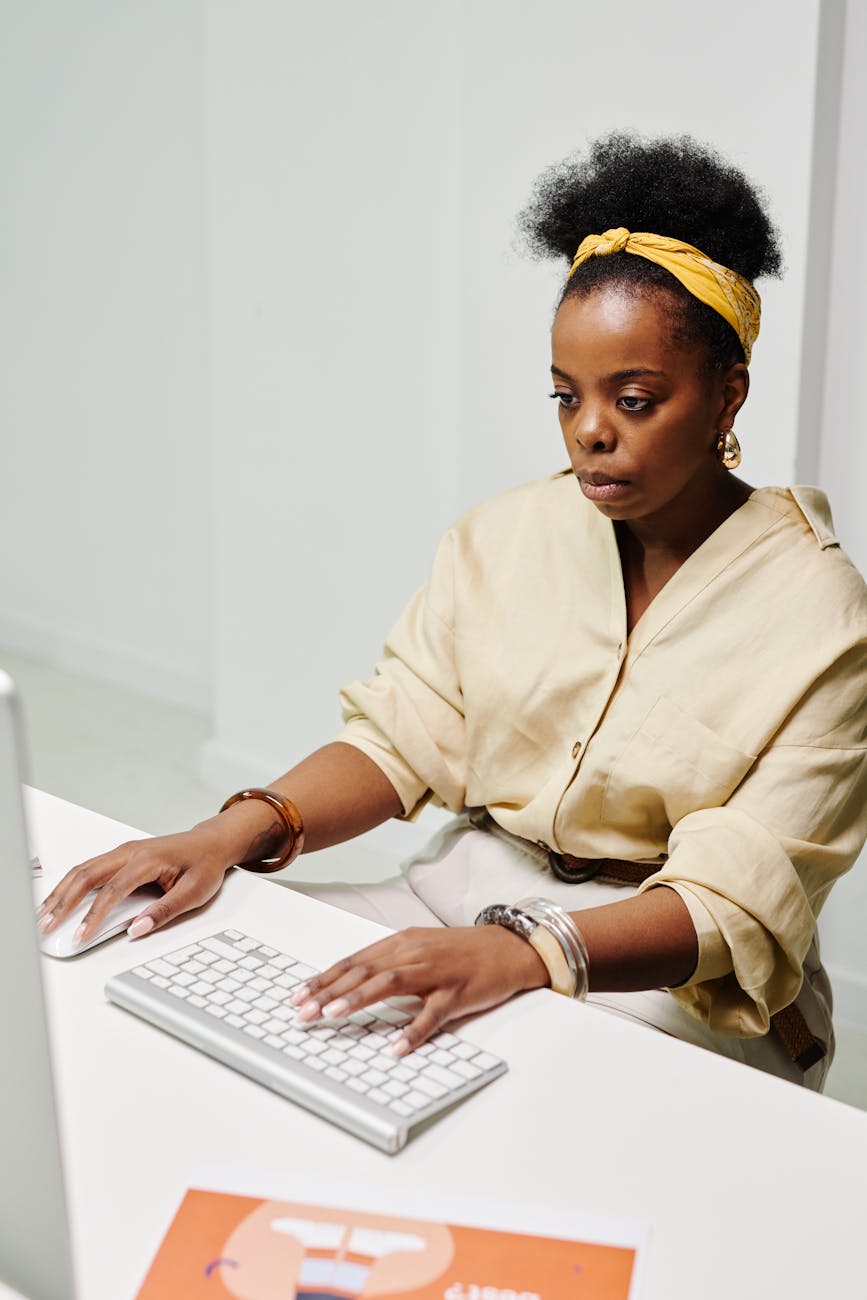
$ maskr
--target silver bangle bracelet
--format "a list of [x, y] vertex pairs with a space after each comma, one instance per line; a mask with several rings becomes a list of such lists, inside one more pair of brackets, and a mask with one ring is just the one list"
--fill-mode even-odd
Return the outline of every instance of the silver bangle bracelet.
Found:
[[515, 908], [546, 928], [560, 944], [570, 971], [574, 978], [574, 999], [584, 1000], [589, 990], [589, 959], [583, 935], [569, 913], [562, 907], [545, 899], [531, 898], [522, 900], [516, 904]]

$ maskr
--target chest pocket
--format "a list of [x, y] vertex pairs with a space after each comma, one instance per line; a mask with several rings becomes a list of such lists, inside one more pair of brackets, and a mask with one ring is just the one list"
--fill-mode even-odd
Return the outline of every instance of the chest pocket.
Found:
[[756, 756], [737, 749], [663, 695], [654, 704], [640, 726], [615, 759], [609, 771], [602, 803], [601, 820], [623, 828], [639, 828], [664, 836], [683, 816], [699, 809], [720, 806], [729, 798], [755, 761]]

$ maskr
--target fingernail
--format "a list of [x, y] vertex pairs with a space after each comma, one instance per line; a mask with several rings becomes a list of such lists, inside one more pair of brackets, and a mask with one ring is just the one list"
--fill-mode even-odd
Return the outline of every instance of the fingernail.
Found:
[[320, 1013], [320, 1009], [319, 1005], [316, 1001], [311, 999], [300, 1008], [297, 1019], [302, 1022], [307, 1022], [317, 1017]]
[[54, 914], [51, 912], [46, 912], [41, 915], [38, 924], [40, 931], [44, 933], [50, 928], [54, 920]]
[[398, 1058], [408, 1054], [412, 1049], [409, 1039], [405, 1035], [401, 1035], [393, 1042], [390, 1048], [391, 1053]]
[[154, 928], [154, 918], [148, 915], [137, 917], [127, 929], [127, 934], [130, 938], [135, 939], [139, 938], [148, 933]]
[[41, 917], [45, 913], [46, 907], [46, 903], [44, 902], [39, 904], [36, 910], [36, 916]]
[[290, 1004], [297, 1006], [304, 1002], [309, 996], [309, 990], [307, 984], [299, 984], [290, 996]]
[[349, 1009], [350, 1004], [347, 998], [343, 997], [334, 1000], [330, 1002], [323, 1007], [323, 1015], [329, 1018], [341, 1018]]
[[87, 926], [86, 922], [81, 922], [73, 934], [73, 943], [78, 944], [82, 942], [85, 936], [87, 930]]

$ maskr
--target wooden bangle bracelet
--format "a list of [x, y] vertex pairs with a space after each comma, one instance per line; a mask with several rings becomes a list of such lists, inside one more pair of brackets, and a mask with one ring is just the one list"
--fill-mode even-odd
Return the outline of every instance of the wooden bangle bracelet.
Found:
[[304, 841], [304, 827], [300, 812], [290, 800], [270, 788], [249, 788], [231, 795], [221, 807], [220, 814], [237, 803], [250, 799], [257, 799], [267, 803], [277, 812], [284, 824], [288, 841], [286, 849], [279, 858], [237, 863], [240, 868], [258, 873], [272, 873], [291, 863], [302, 852]]

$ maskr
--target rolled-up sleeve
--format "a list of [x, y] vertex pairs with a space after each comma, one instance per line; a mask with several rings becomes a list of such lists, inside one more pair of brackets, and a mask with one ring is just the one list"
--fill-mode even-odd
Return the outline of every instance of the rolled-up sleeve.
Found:
[[340, 693], [345, 726], [336, 739], [359, 748], [381, 768], [400, 797], [405, 817], [412, 818], [430, 797], [454, 811], [463, 809], [466, 781], [466, 738], [462, 696], [454, 654], [454, 609], [453, 536], [447, 533], [437, 551], [429, 583], [414, 596], [387, 639], [383, 656], [369, 682], [354, 681]]
[[815, 682], [724, 806], [691, 811], [672, 828], [667, 865], [643, 884], [643, 890], [665, 884], [679, 893], [691, 914], [699, 940], [699, 961], [688, 984], [671, 990], [674, 997], [716, 1031], [748, 1037], [767, 1033], [772, 1014], [793, 1002], [801, 987], [802, 965], [813, 938], [817, 916], [833, 882], [853, 865], [864, 844], [867, 820], [867, 647], [860, 645], [845, 654]]

